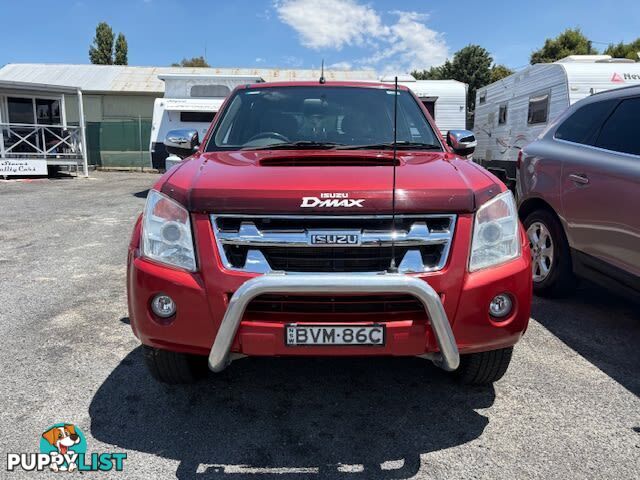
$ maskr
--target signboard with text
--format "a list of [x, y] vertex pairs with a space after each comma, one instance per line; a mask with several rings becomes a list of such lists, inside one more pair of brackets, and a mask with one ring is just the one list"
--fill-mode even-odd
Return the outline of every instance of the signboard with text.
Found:
[[46, 160], [40, 159], [0, 159], [0, 176], [17, 176], [40, 175], [47, 175], [48, 172]]

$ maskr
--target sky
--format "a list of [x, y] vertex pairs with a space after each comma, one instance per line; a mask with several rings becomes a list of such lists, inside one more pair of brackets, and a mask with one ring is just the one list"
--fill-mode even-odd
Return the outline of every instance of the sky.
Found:
[[318, 68], [323, 58], [328, 69], [373, 69], [380, 73], [402, 73], [441, 64], [457, 50], [471, 43], [480, 44], [491, 53], [495, 61], [516, 69], [528, 64], [530, 52], [542, 46], [546, 38], [555, 36], [567, 27], [580, 27], [597, 49], [604, 49], [609, 42], [631, 41], [640, 36], [640, 1], [618, 0], [613, 8], [609, 2], [586, 0], [538, 0], [534, 2], [483, 0], [432, 1], [418, 0], [116, 0], [103, 1], [83, 0], [0, 0], [0, 66], [9, 63], [89, 63], [88, 52], [98, 22], [107, 21], [116, 32], [125, 33], [129, 47], [129, 65], [166, 66], [183, 58], [203, 55], [213, 67], [245, 67]]

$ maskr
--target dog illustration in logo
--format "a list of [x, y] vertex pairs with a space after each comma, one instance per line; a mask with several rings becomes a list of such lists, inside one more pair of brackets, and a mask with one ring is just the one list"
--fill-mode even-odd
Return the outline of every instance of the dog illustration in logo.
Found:
[[[68, 452], [70, 447], [80, 443], [80, 437], [76, 432], [75, 426], [71, 424], [65, 424], [62, 426], [54, 427], [42, 434], [42, 437], [50, 444], [57, 449], [59, 454], [64, 456]], [[71, 472], [77, 469], [77, 465], [72, 462], [65, 467], [59, 467], [57, 463], [51, 463], [50, 467], [52, 471], [65, 470]]]

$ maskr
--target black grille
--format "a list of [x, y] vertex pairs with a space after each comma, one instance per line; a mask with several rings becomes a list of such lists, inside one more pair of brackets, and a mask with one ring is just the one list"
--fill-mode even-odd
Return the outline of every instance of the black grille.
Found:
[[409, 295], [363, 295], [327, 297], [323, 296], [270, 295], [262, 295], [251, 301], [246, 311], [257, 313], [295, 313], [328, 314], [367, 314], [420, 312], [424, 313], [424, 307], [417, 299]]
[[[273, 270], [279, 270], [297, 272], [368, 272], [383, 271], [390, 267], [392, 247], [280, 247], [264, 246], [259, 248]], [[234, 245], [226, 245], [225, 250], [229, 262], [236, 268], [242, 268], [245, 263], [247, 252], [250, 247]], [[420, 246], [424, 266], [435, 266], [439, 262], [443, 249], [443, 245]], [[400, 262], [409, 248], [396, 246], [395, 250], [396, 264]]]

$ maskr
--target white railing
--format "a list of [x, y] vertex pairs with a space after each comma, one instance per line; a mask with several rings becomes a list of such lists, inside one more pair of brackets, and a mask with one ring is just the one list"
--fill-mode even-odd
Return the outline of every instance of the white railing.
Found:
[[13, 158], [22, 157], [40, 159], [64, 159], [82, 161], [83, 157], [82, 132], [80, 126], [44, 125], [13, 123], [0, 123], [0, 158]]

